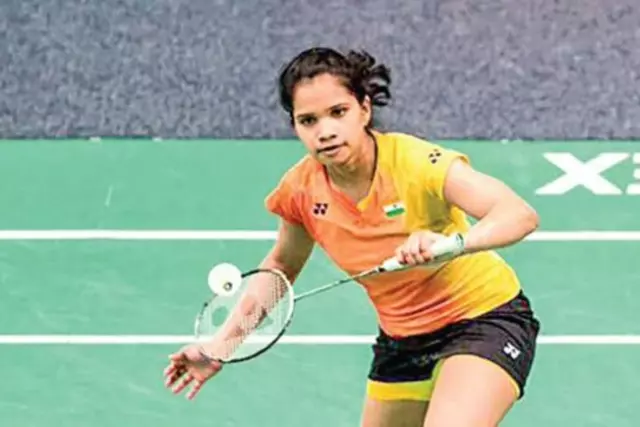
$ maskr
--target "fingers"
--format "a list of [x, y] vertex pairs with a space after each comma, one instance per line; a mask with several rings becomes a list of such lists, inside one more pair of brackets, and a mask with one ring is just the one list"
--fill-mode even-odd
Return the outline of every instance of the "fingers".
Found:
[[421, 249], [421, 240], [419, 234], [412, 234], [405, 242], [405, 243], [398, 248], [396, 252], [396, 256], [402, 264], [409, 265], [415, 265], [422, 262]]
[[169, 356], [170, 361], [168, 366], [164, 369], [163, 373], [165, 377], [165, 386], [171, 389], [174, 394], [179, 394], [190, 385], [192, 385], [186, 397], [190, 400], [196, 396], [206, 381], [217, 373], [222, 367], [221, 363], [215, 362], [205, 361], [200, 352], [189, 347]]
[[402, 264], [412, 265], [411, 262], [413, 257], [411, 255], [411, 247], [415, 238], [412, 234], [401, 246], [397, 248], [396, 252], [396, 256]]
[[204, 383], [196, 380], [193, 385], [187, 396], [186, 396], [188, 400], [193, 400], [198, 393], [202, 387]]
[[175, 363], [170, 363], [165, 369], [163, 372], [164, 377], [165, 376], [168, 376], [174, 374], [178, 368], [178, 365]]
[[169, 359], [173, 362], [181, 362], [186, 360], [185, 350], [186, 351], [188, 350], [186, 349], [185, 349], [169, 355]]
[[195, 378], [192, 374], [185, 371], [178, 370], [174, 373], [172, 377], [168, 379], [165, 383], [167, 387], [171, 387], [172, 392], [175, 394], [179, 394], [184, 390], [191, 384], [192, 386], [186, 396], [186, 399], [193, 400], [199, 392], [203, 386], [206, 380], [199, 380]]
[[164, 370], [165, 381], [165, 386], [170, 387], [174, 385], [176, 381], [186, 374], [187, 371], [185, 366], [180, 365], [171, 365]]
[[175, 383], [187, 373], [187, 365], [188, 361], [183, 351], [179, 351], [170, 355], [169, 356], [170, 361], [168, 366], [164, 370], [163, 374], [165, 378], [165, 386], [168, 387], [175, 385]]
[[431, 232], [418, 232], [410, 235], [406, 242], [396, 250], [396, 258], [402, 263], [408, 265], [416, 265], [428, 262], [432, 257], [430, 250], [431, 245], [440, 237], [439, 235]]
[[184, 390], [194, 379], [192, 375], [191, 374], [187, 374], [182, 377], [182, 378], [172, 389], [173, 394], [178, 394]]

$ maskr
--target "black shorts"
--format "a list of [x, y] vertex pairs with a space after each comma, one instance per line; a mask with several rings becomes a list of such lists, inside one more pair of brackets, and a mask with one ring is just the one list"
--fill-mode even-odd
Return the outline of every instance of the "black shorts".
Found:
[[528, 299], [522, 292], [512, 300], [479, 317], [459, 322], [430, 333], [398, 339], [393, 339], [381, 331], [373, 347], [374, 355], [369, 375], [368, 394], [373, 397], [384, 399], [409, 399], [430, 400], [434, 379], [439, 368], [439, 362], [448, 356], [463, 354], [475, 355], [493, 362], [504, 369], [513, 379], [520, 398], [524, 395], [524, 390], [534, 359], [537, 336], [541, 327], [532, 310]]

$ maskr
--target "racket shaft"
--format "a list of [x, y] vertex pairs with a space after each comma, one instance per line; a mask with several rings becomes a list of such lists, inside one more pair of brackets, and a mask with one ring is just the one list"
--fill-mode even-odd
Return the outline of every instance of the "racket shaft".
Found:
[[[296, 302], [307, 297], [321, 293], [343, 284], [361, 279], [371, 275], [387, 272], [404, 270], [412, 267], [411, 266], [400, 264], [394, 257], [387, 260], [379, 266], [355, 275], [350, 276], [300, 294], [296, 295], [294, 299]], [[442, 257], [437, 257], [420, 265], [424, 266], [437, 264], [448, 258], [444, 256]]]
[[343, 284], [351, 282], [379, 272], [380, 271], [377, 267], [376, 269], [369, 270], [352, 276], [341, 279], [331, 283], [311, 290], [303, 293], [298, 294], [294, 297], [294, 301], [298, 301], [305, 298], [331, 289]]

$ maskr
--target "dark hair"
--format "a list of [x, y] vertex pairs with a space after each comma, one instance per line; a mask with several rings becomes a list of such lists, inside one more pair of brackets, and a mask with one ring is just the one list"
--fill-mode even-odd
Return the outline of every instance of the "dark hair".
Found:
[[[328, 73], [341, 79], [346, 88], [355, 96], [359, 103], [363, 103], [365, 96], [369, 96], [372, 106], [386, 106], [391, 98], [389, 87], [391, 81], [389, 68], [382, 64], [376, 64], [375, 58], [366, 51], [356, 51], [350, 50], [345, 55], [331, 48], [315, 47], [301, 52], [287, 64], [281, 72], [279, 78], [279, 88], [280, 104], [289, 115], [293, 122], [293, 92], [297, 83], [305, 79], [309, 79], [322, 74]], [[371, 121], [367, 126], [371, 126]]]

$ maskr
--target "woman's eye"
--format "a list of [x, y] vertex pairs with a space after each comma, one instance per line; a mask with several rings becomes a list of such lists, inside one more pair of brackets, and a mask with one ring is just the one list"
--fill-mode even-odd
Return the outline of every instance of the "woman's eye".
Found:
[[299, 120], [299, 123], [304, 126], [309, 126], [315, 123], [315, 119], [312, 117], [306, 117]]
[[333, 110], [332, 111], [332, 115], [335, 117], [342, 117], [346, 112], [346, 108], [337, 108]]

